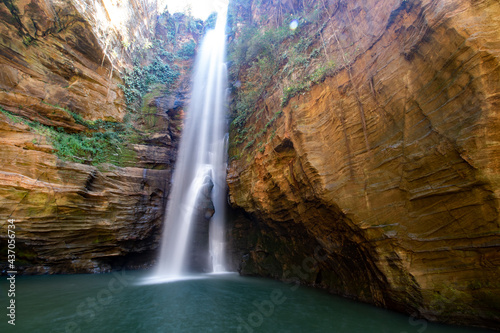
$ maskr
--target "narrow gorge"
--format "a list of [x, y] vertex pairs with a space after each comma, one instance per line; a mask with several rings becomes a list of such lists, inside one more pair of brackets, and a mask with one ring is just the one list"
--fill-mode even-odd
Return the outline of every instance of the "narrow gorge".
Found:
[[[500, 326], [500, 5], [497, 0], [318, 0], [229, 0], [227, 28], [228, 114], [227, 208], [225, 213], [225, 267], [243, 277], [278, 279], [288, 301], [311, 287], [339, 296], [405, 314], [404, 324], [389, 329], [396, 332], [419, 332], [419, 325], [428, 321], [498, 330]], [[3, 0], [0, 4], [0, 208], [2, 274], [8, 274], [8, 220], [16, 222], [16, 266], [18, 275], [112, 273], [156, 268], [167, 206], [173, 183], [173, 171], [189, 104], [204, 104], [192, 94], [194, 61], [206, 31], [215, 27], [215, 13], [203, 20], [192, 16], [192, 6], [173, 14], [162, 1], [114, 0]], [[278, 309], [294, 314], [271, 292], [254, 293], [240, 298], [248, 304], [242, 314], [225, 313], [213, 328], [217, 332], [275, 332], [284, 329]], [[208, 222], [213, 214], [213, 202], [206, 202], [208, 209], [191, 241], [201, 248], [208, 248]], [[72, 319], [82, 331], [107, 326], [106, 320], [88, 325]], [[173, 325], [160, 331], [189, 332], [195, 328]], [[290, 332], [325, 332], [327, 325], [320, 329], [290, 328]], [[195, 300], [209, 291], [185, 291]], [[269, 316], [261, 309], [262, 304], [274, 305]], [[255, 309], [262, 319], [258, 325], [251, 319]], [[223, 304], [230, 310], [240, 295]], [[165, 306], [164, 314], [177, 311]], [[186, 209], [180, 201], [174, 209]], [[204, 265], [211, 254], [203, 253]], [[163, 300], [148, 305], [155, 309]]]

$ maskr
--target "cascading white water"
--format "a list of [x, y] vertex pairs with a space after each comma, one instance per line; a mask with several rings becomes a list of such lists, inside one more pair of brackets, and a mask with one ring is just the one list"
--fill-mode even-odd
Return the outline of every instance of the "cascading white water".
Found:
[[215, 29], [207, 32], [200, 47], [195, 67], [192, 95], [182, 136], [174, 173], [172, 188], [167, 208], [157, 275], [163, 278], [177, 278], [186, 273], [186, 262], [190, 235], [201, 191], [210, 179], [213, 183], [212, 198], [215, 212], [210, 221], [209, 240], [210, 253], [214, 272], [225, 272], [224, 257], [224, 217], [226, 189], [225, 185], [227, 152], [226, 137], [226, 99], [227, 73], [225, 61], [225, 41], [226, 9], [219, 11]]

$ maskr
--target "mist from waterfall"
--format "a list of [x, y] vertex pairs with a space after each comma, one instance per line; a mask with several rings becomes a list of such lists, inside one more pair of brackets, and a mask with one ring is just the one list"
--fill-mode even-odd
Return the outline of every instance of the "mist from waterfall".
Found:
[[225, 272], [224, 235], [227, 153], [227, 130], [226, 109], [227, 71], [225, 62], [226, 42], [225, 30], [227, 10], [220, 10], [215, 29], [207, 32], [199, 48], [194, 71], [192, 95], [186, 118], [174, 171], [172, 187], [167, 207], [159, 261], [156, 274], [158, 278], [175, 279], [187, 275], [190, 245], [194, 222], [203, 192], [212, 186], [211, 197], [215, 212], [210, 221], [209, 234], [209, 247], [212, 272]]

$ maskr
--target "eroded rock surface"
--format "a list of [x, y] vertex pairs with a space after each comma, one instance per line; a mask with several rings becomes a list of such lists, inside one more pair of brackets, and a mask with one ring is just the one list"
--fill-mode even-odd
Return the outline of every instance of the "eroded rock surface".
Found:
[[[179, 86], [157, 88], [157, 95], [151, 94], [145, 100], [147, 115], [136, 115], [133, 124], [137, 138], [127, 144], [130, 155], [120, 167], [110, 164], [95, 165], [87, 160], [76, 163], [56, 158], [56, 149], [41, 125], [60, 133], [82, 133], [89, 136], [106, 128], [86, 128], [97, 121], [106, 122], [106, 126], [126, 123], [127, 112], [121, 77], [126, 67], [132, 68], [131, 43], [140, 50], [154, 33], [157, 20], [155, 3], [130, 1], [108, 3], [108, 9], [102, 2], [18, 0], [0, 2], [0, 154], [0, 190], [1, 260], [6, 263], [6, 225], [9, 218], [16, 219], [16, 263], [19, 273], [68, 273], [101, 272], [123, 267], [133, 268], [151, 265], [161, 236], [165, 201], [169, 191], [172, 168], [182, 125], [184, 98], [172, 105], [160, 101], [189, 89], [189, 71], [181, 71]], [[120, 24], [114, 25], [121, 9], [130, 15], [118, 17]], [[189, 68], [190, 59], [182, 62]]]
[[[251, 116], [245, 126], [248, 132], [263, 130], [253, 144], [249, 139], [233, 147], [228, 180], [231, 204], [238, 210], [231, 237], [236, 260], [234, 264], [243, 274], [260, 275], [312, 285], [354, 298], [434, 320], [498, 328], [500, 320], [500, 237], [499, 232], [500, 142], [500, 4], [496, 1], [332, 1], [326, 2], [324, 25], [314, 44], [336, 68], [323, 81], [283, 103], [282, 90], [269, 88], [259, 101], [260, 114]], [[282, 110], [282, 114], [267, 129], [273, 116]], [[253, 21], [258, 20], [258, 13], [252, 5]], [[245, 90], [245, 71], [240, 76]], [[237, 136], [234, 126], [230, 136]], [[279, 81], [270, 86], [283, 86]]]
[[169, 189], [170, 170], [151, 170], [136, 168], [119, 168], [108, 164], [97, 167], [62, 161], [49, 152], [27, 148], [26, 143], [34, 134], [18, 131], [17, 140], [13, 141], [13, 133], [2, 128], [0, 133], [11, 138], [9, 142], [2, 141], [0, 184], [0, 196], [2, 200], [0, 215], [5, 221], [9, 218], [15, 219], [16, 233], [16, 263], [18, 271], [27, 274], [102, 272], [121, 267], [136, 268], [148, 266], [154, 258], [154, 253], [160, 238], [166, 194]]

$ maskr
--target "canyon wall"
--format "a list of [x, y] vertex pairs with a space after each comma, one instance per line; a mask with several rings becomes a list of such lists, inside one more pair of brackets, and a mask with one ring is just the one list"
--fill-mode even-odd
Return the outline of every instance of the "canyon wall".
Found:
[[[228, 179], [230, 202], [234, 209], [230, 236], [233, 266], [245, 275], [257, 275], [315, 286], [331, 292], [432, 320], [494, 328], [500, 324], [500, 248], [499, 221], [500, 166], [500, 2], [491, 0], [475, 1], [424, 0], [420, 1], [293, 1], [263, 1], [246, 6], [238, 1], [233, 1], [232, 67], [233, 93], [230, 160]], [[276, 30], [290, 25], [294, 31]]]
[[[201, 34], [190, 31], [179, 20], [174, 36], [168, 35], [173, 18], [168, 13], [158, 14], [154, 3], [131, 1], [113, 2], [97, 2], [62, 0], [47, 1], [33, 0], [5, 1], [0, 4], [0, 189], [1, 260], [7, 268], [7, 221], [14, 218], [16, 229], [16, 265], [20, 274], [104, 272], [114, 268], [127, 267], [131, 268], [151, 265], [159, 243], [166, 197], [170, 188], [171, 173], [182, 125], [183, 106], [188, 98], [192, 52], [169, 62], [165, 59], [187, 42], [198, 39]], [[142, 79], [147, 68], [153, 75], [171, 75], [151, 88], [143, 85], [141, 92], [121, 80], [128, 75], [130, 84]], [[157, 44], [166, 45], [161, 55], [153, 53]], [[125, 102], [134, 97], [135, 109]], [[153, 58], [157, 61], [147, 67]]]

